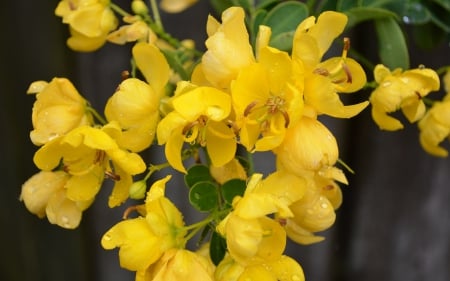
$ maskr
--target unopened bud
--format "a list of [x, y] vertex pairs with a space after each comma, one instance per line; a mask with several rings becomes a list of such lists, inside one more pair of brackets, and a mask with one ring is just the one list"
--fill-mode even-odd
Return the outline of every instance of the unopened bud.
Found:
[[147, 185], [145, 180], [141, 180], [141, 181], [134, 182], [131, 186], [129, 190], [129, 194], [130, 198], [135, 199], [141, 199], [145, 197], [146, 189], [147, 189]]
[[131, 6], [132, 11], [136, 14], [139, 15], [148, 14], [148, 8], [144, 2], [143, 0], [133, 0]]

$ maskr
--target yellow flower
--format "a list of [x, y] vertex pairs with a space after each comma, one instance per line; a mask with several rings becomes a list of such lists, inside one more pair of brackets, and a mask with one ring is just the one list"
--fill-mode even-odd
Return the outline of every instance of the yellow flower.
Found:
[[167, 250], [172, 248], [183, 247], [185, 242], [184, 237], [186, 233], [183, 229], [184, 224], [181, 213], [178, 210], [165, 196], [165, 185], [170, 178], [170, 175], [164, 178], [155, 182], [148, 192], [145, 207], [146, 216], [122, 221], [114, 226], [104, 234], [101, 241], [102, 247], [109, 250], [119, 246], [119, 258], [121, 266], [129, 270], [137, 271], [137, 276], [143, 276], [149, 267], [160, 259]]
[[39, 81], [33, 82], [26, 93], [31, 94], [36, 94], [36, 100], [33, 106], [32, 115], [33, 130], [30, 133], [30, 138], [35, 145], [42, 145], [55, 138], [63, 135], [75, 128], [84, 125], [88, 125], [92, 123], [92, 118], [91, 114], [87, 112], [87, 102], [78, 92], [70, 81], [65, 78], [54, 78], [51, 82]]
[[362, 88], [366, 82], [366, 76], [364, 71], [360, 65], [352, 59], [347, 57], [347, 52], [349, 48], [349, 43], [348, 39], [344, 39], [344, 49], [341, 57], [334, 57], [322, 62], [322, 57], [329, 48], [336, 37], [340, 35], [343, 31], [347, 22], [347, 16], [341, 13], [330, 11], [321, 13], [316, 22], [314, 17], [310, 17], [304, 20], [297, 28], [294, 37], [292, 55], [293, 60], [300, 60], [305, 70], [304, 79], [304, 95], [305, 105], [313, 108], [317, 114], [326, 114], [334, 117], [343, 118], [348, 118], [357, 114], [361, 111], [368, 105], [367, 101], [352, 105], [345, 106], [341, 101], [337, 93], [349, 93], [354, 92]]
[[20, 198], [24, 201], [25, 205], [29, 211], [41, 218], [47, 216], [50, 223], [55, 224], [68, 229], [74, 229], [79, 225], [82, 215], [82, 211], [90, 205], [91, 201], [76, 202], [67, 198], [66, 189], [66, 185], [70, 178], [70, 175], [62, 171], [53, 172], [51, 171], [41, 171], [30, 178], [23, 184]]
[[338, 158], [338, 149], [336, 140], [332, 133], [318, 120], [307, 117], [303, 117], [294, 125], [287, 130], [283, 143], [275, 150], [278, 160], [282, 166], [290, 172], [301, 176], [303, 171], [318, 171], [325, 167], [333, 166], [336, 162]]
[[113, 12], [109, 7], [110, 1], [108, 0], [61, 0], [55, 10], [55, 15], [62, 17], [63, 23], [69, 24], [72, 37], [68, 40], [69, 47], [78, 51], [93, 51], [101, 47], [106, 41], [107, 34], [116, 28], [117, 24], [117, 20]]
[[228, 89], [232, 80], [236, 78], [240, 70], [244, 67], [249, 65], [255, 61], [251, 44], [250, 46], [249, 37], [244, 21], [245, 15], [244, 10], [240, 7], [230, 7], [222, 13], [222, 25], [211, 16], [208, 17], [207, 26], [208, 39], [205, 42], [207, 50], [203, 56], [200, 66], [205, 78], [215, 87], [222, 89]]
[[303, 198], [291, 204], [290, 208], [294, 215], [293, 217], [287, 218], [285, 227], [288, 237], [300, 244], [309, 244], [318, 242], [323, 240], [323, 237], [314, 235], [314, 232], [317, 232], [325, 230], [333, 225], [336, 217], [333, 206], [326, 196], [322, 195], [319, 189], [314, 186], [309, 186]]
[[262, 175], [256, 174], [251, 177], [243, 197], [236, 197], [233, 201], [233, 210], [217, 227], [218, 232], [225, 236], [227, 243], [227, 248], [232, 258], [243, 265], [247, 265], [265, 263], [270, 263], [280, 258], [284, 250], [286, 241], [286, 234], [279, 222], [267, 216], [271, 214], [278, 213], [283, 218], [289, 217], [293, 215], [289, 208], [289, 205], [303, 196], [305, 185], [302, 179], [282, 172], [276, 172], [261, 182]]
[[168, 280], [179, 281], [193, 280], [204, 281], [213, 281], [214, 266], [207, 258], [196, 253], [183, 249], [170, 249], [163, 254], [163, 255], [156, 263], [150, 266], [146, 272], [139, 272], [136, 276], [136, 281], [164, 281]]
[[244, 168], [239, 161], [235, 158], [234, 157], [231, 161], [222, 166], [214, 167], [216, 166], [210, 166], [209, 168], [211, 175], [218, 183], [223, 184], [228, 181], [232, 179], [239, 179], [246, 180], [247, 176], [246, 172]]
[[[50, 171], [56, 168], [62, 163], [62, 169], [73, 176], [66, 182], [67, 197], [74, 201], [88, 201], [93, 199], [98, 192], [105, 175], [113, 178], [116, 182], [113, 193], [110, 197], [109, 202], [110, 207], [118, 205], [128, 197], [127, 188], [124, 183], [131, 184], [131, 176], [143, 172], [146, 168], [145, 164], [139, 155], [125, 151], [119, 147], [115, 141], [108, 133], [120, 134], [120, 128], [114, 124], [109, 124], [101, 129], [87, 126], [82, 126], [75, 129], [66, 134], [47, 143], [38, 150], [33, 158], [35, 163], [41, 170]], [[109, 166], [111, 160], [113, 167]]]
[[[420, 131], [420, 142], [423, 148], [429, 153], [436, 156], [443, 157], [448, 157], [448, 151], [439, 145], [440, 143], [446, 139], [450, 140], [450, 98], [448, 98], [441, 102], [435, 102], [425, 115], [422, 120], [420, 120], [418, 124]], [[446, 96], [450, 97], [450, 95]]]
[[440, 86], [439, 76], [432, 69], [424, 68], [413, 69], [402, 72], [401, 68], [391, 72], [388, 68], [380, 64], [374, 68], [374, 76], [376, 81], [379, 85], [372, 93], [370, 99], [372, 106], [372, 116], [374, 120], [381, 129], [393, 131], [404, 128], [400, 121], [395, 118], [387, 115], [400, 109], [411, 124], [421, 119], [425, 113], [426, 109], [424, 104], [422, 98], [426, 96], [432, 91], [438, 90]]
[[139, 152], [150, 146], [154, 139], [157, 124], [160, 118], [159, 109], [160, 105], [160, 101], [164, 94], [164, 88], [169, 78], [169, 67], [164, 55], [160, 52], [156, 46], [146, 43], [137, 43], [133, 48], [133, 56], [139, 69], [140, 69], [146, 79], [147, 83], [135, 78], [130, 78], [123, 81], [119, 86], [115, 94], [109, 99], [105, 108], [105, 114], [108, 121], [117, 121], [122, 129], [122, 133], [121, 137], [117, 139], [119, 145], [134, 152]]
[[158, 123], [157, 132], [158, 144], [165, 144], [165, 154], [168, 161], [172, 167], [182, 172], [186, 172], [181, 159], [181, 151], [184, 142], [205, 146], [213, 166], [223, 166], [234, 158], [236, 150], [236, 142], [234, 132], [223, 122], [229, 115], [231, 111], [231, 100], [228, 94], [211, 87], [194, 87], [174, 97], [172, 103], [174, 110], [167, 115]]
[[294, 67], [288, 54], [273, 48], [265, 47], [259, 51], [258, 63], [255, 63], [241, 70], [235, 81], [232, 82], [231, 93], [238, 126], [240, 130], [240, 143], [245, 146], [248, 150], [263, 151], [271, 150], [282, 143], [287, 128], [291, 122], [295, 122], [301, 116], [303, 103], [302, 89], [299, 89], [292, 81], [293, 75], [296, 79], [300, 79], [301, 73]]
[[107, 35], [107, 40], [112, 43], [123, 45], [129, 42], [144, 40], [151, 42], [153, 42], [156, 40], [156, 36], [153, 32], [144, 21], [139, 18], [136, 19], [132, 18], [123, 18], [126, 19], [133, 19], [130, 23], [121, 27], [117, 30], [112, 32]]
[[160, 5], [161, 9], [169, 13], [177, 13], [181, 12], [196, 3], [199, 0], [161, 0]]
[[226, 256], [219, 264], [215, 272], [215, 280], [220, 281], [241, 281], [245, 280], [278, 281], [305, 281], [303, 270], [299, 264], [293, 259], [287, 256], [283, 255], [278, 259], [271, 262], [265, 262], [260, 264], [250, 265], [242, 265], [233, 260], [230, 256]]

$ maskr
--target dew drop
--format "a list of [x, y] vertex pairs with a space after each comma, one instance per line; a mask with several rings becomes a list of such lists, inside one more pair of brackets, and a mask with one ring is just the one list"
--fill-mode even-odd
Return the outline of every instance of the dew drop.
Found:
[[302, 279], [297, 275], [292, 275], [291, 278], [292, 281], [299, 281]]
[[104, 240], [106, 241], [110, 241], [111, 239], [111, 235], [109, 234], [105, 234], [103, 237]]
[[322, 203], [321, 206], [324, 210], [325, 209], [329, 206], [325, 203]]
[[392, 83], [389, 81], [385, 81], [387, 82], [383, 82], [382, 85], [384, 87], [389, 87]]

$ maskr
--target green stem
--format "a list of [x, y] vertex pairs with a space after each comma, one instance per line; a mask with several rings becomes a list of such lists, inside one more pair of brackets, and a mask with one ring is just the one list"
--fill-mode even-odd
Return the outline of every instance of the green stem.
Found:
[[110, 5], [111, 9], [117, 13], [122, 16], [130, 16], [130, 14], [117, 5], [111, 2]]
[[150, 0], [150, 3], [153, 14], [153, 18], [155, 23], [162, 32], [164, 32], [164, 30], [160, 15], [158, 6], [156, 2], [156, 0]]
[[106, 119], [97, 112], [94, 108], [89, 105], [86, 106], [86, 111], [92, 114], [101, 124], [102, 125], [108, 124], [107, 123]]

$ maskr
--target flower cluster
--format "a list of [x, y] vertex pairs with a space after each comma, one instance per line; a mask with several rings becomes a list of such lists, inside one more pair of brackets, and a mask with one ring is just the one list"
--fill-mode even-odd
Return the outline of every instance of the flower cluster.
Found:
[[[66, 78], [54, 78], [51, 82], [38, 81], [31, 84], [28, 93], [37, 95], [32, 114], [33, 129], [30, 135], [32, 142], [39, 147], [33, 161], [41, 171], [23, 184], [21, 197], [29, 211], [62, 227], [72, 229], [79, 225], [84, 210], [90, 206], [106, 178], [115, 181], [108, 207], [116, 207], [128, 199], [145, 199], [145, 203], [135, 205], [126, 211], [125, 220], [111, 227], [102, 238], [101, 244], [106, 250], [118, 247], [121, 266], [136, 273], [137, 280], [304, 280], [303, 268], [293, 259], [284, 255], [287, 239], [306, 245], [322, 241], [320, 233], [333, 225], [343, 198], [339, 184], [348, 184], [344, 171], [337, 166], [340, 162], [337, 140], [320, 118], [324, 115], [335, 118], [353, 118], [370, 105], [368, 100], [345, 105], [340, 96], [358, 92], [368, 84], [365, 71], [357, 61], [349, 57], [350, 39], [341, 37], [341, 56], [326, 56], [332, 43], [341, 36], [348, 22], [347, 15], [328, 10], [316, 16], [305, 17], [292, 31], [289, 51], [272, 45], [272, 27], [259, 25], [253, 42], [247, 26], [245, 9], [232, 6], [224, 10], [220, 21], [210, 16], [207, 22], [206, 52], [202, 54], [195, 50], [191, 41], [178, 41], [163, 31], [156, 13], [152, 18], [143, 1], [134, 0], [131, 5], [134, 15], [127, 13], [108, 1], [62, 0], [55, 11], [70, 27], [69, 47], [79, 51], [96, 50], [107, 41], [117, 44], [132, 43], [132, 68], [106, 103], [103, 116], [94, 110]], [[447, 151], [438, 145], [450, 134], [450, 71], [445, 78], [447, 96], [427, 110], [425, 96], [441, 87], [439, 77], [433, 70], [424, 67], [403, 71], [399, 69], [391, 71], [381, 63], [374, 68], [374, 89], [370, 97], [373, 119], [382, 129], [395, 130], [402, 128], [402, 123], [388, 114], [401, 109], [410, 122], [419, 122], [421, 145], [432, 154], [446, 157]], [[156, 181], [147, 189], [147, 181], [154, 172], [166, 166], [184, 174], [190, 192], [189, 201], [198, 211], [210, 213], [204, 220], [186, 226], [182, 214], [164, 193], [171, 176]], [[253, 169], [250, 160], [243, 160], [240, 150], [251, 156], [259, 152], [272, 152], [276, 158], [276, 170], [265, 176]], [[163, 146], [167, 163], [147, 166], [139, 153], [155, 144]], [[164, 0], [161, 7], [171, 12], [180, 11], [196, 1]], [[199, 230], [203, 232], [200, 250], [194, 251], [186, 248], [187, 243]], [[119, 28], [114, 11], [122, 15], [124, 25]], [[142, 180], [135, 181], [134, 175], [145, 174]], [[195, 166], [188, 165], [187, 158], [195, 159]], [[132, 209], [137, 211], [137, 217], [129, 218]]]

